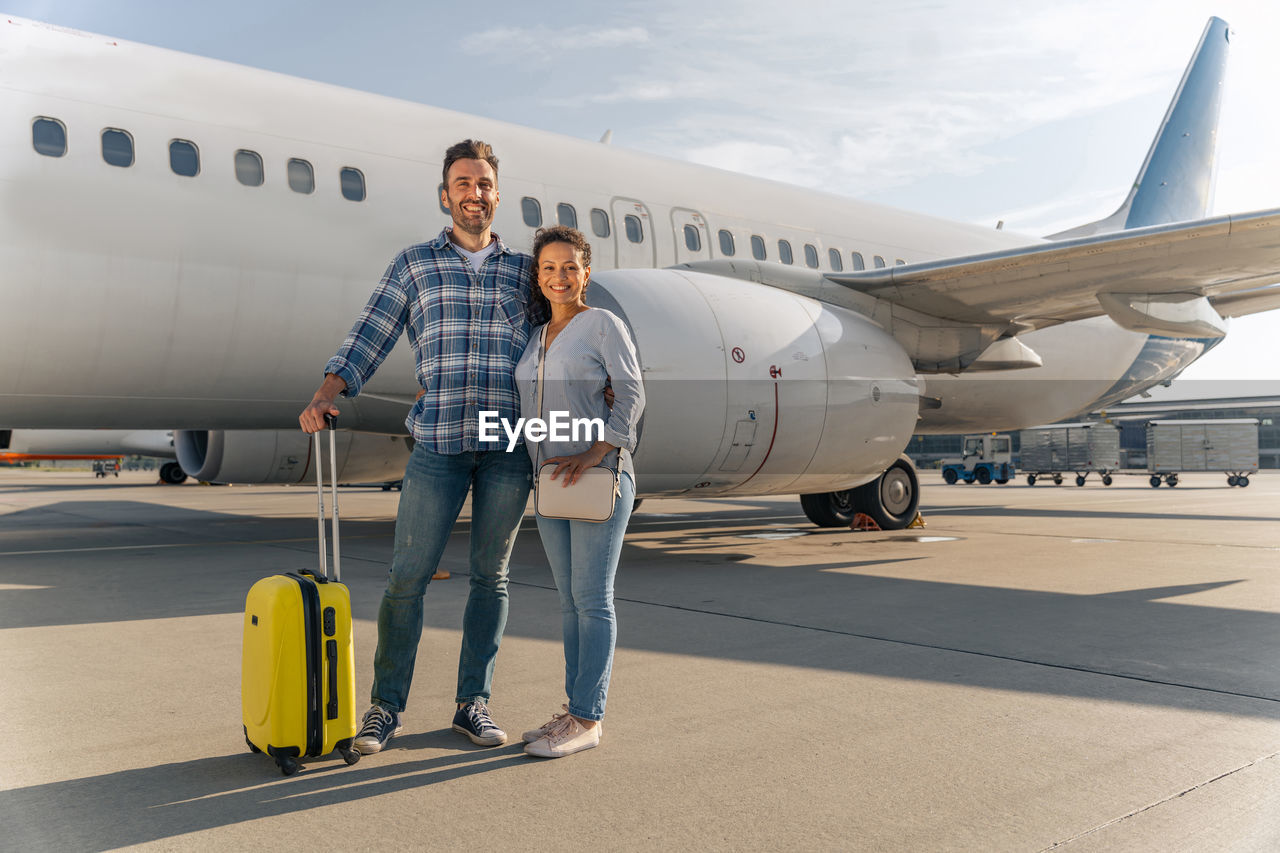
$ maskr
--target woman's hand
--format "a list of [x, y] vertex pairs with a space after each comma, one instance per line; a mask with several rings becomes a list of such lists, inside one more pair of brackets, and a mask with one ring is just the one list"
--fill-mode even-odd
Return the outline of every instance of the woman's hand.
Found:
[[585, 470], [598, 466], [608, 453], [617, 447], [604, 441], [598, 441], [589, 449], [573, 456], [561, 456], [549, 458], [543, 461], [543, 465], [555, 463], [556, 467], [552, 474], [551, 479], [558, 479], [562, 473], [565, 475], [562, 485], [566, 487], [575, 484]]

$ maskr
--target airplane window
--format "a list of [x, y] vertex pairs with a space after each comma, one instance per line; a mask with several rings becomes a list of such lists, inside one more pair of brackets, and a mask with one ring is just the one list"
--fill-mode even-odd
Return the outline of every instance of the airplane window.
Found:
[[818, 268], [818, 254], [816, 248], [811, 244], [805, 244], [804, 248], [805, 262], [809, 268]]
[[842, 271], [843, 268], [842, 257], [838, 249], [830, 248], [828, 254], [830, 266], [832, 270], [837, 272]]
[[632, 214], [627, 214], [624, 219], [625, 232], [629, 241], [633, 243], [642, 243], [644, 239], [643, 227], [639, 217]]
[[255, 152], [242, 149], [236, 152], [234, 156], [235, 173], [238, 181], [245, 186], [261, 186], [264, 181], [264, 171], [262, 158]]
[[33, 146], [38, 153], [45, 156], [60, 157], [66, 153], [66, 133], [65, 126], [58, 120], [40, 117], [34, 120], [32, 127], [32, 138]]
[[524, 223], [530, 227], [536, 228], [542, 225], [542, 214], [540, 204], [537, 200], [531, 197], [523, 197], [521, 203], [522, 212]]
[[851, 257], [853, 265], [853, 270], [858, 271], [865, 270], [865, 262], [861, 253], [855, 251], [851, 253]]
[[611, 235], [609, 216], [604, 210], [597, 208], [591, 210], [591, 219], [593, 232], [598, 237], [607, 237]]
[[194, 177], [199, 173], [199, 154], [196, 145], [190, 141], [174, 139], [169, 143], [169, 153], [171, 169], [174, 173], [181, 176]]
[[310, 163], [304, 160], [293, 158], [287, 162], [287, 178], [289, 186], [293, 191], [304, 194], [309, 194], [314, 191], [315, 185], [313, 169]]
[[767, 257], [765, 244], [763, 239], [757, 235], [752, 235], [750, 239], [753, 257], [757, 260], [764, 261]]
[[701, 248], [701, 242], [699, 230], [693, 225], [686, 224], [683, 229], [686, 246], [691, 252], [698, 252]]
[[134, 151], [132, 138], [126, 131], [115, 129], [105, 129], [102, 133], [102, 156], [107, 163], [114, 166], [125, 167], [132, 166], [134, 161]]
[[725, 256], [734, 256], [736, 249], [735, 242], [732, 233], [727, 230], [721, 229], [718, 234], [721, 253]]
[[576, 211], [572, 204], [565, 203], [560, 203], [557, 207], [558, 224], [576, 229], [578, 225]]
[[906, 263], [902, 258], [901, 260], [900, 258], [895, 260], [895, 264], [898, 265], [906, 265]]
[[366, 194], [365, 178], [360, 170], [350, 167], [343, 167], [340, 171], [340, 186], [343, 197], [351, 201], [360, 202], [365, 200]]
[[886, 265], [884, 258], [876, 254], [873, 258], [875, 268], [884, 268]]
[[791, 245], [788, 240], [778, 240], [779, 259], [783, 264], [793, 264], [793, 257]]

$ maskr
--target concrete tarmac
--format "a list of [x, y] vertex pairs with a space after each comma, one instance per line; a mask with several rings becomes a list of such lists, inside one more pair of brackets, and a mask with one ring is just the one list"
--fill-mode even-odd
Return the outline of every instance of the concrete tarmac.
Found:
[[[468, 524], [460, 523], [443, 561], [454, 577], [432, 583], [405, 731], [383, 752], [348, 768], [339, 758], [311, 759], [290, 779], [243, 745], [238, 703], [244, 592], [261, 576], [315, 565], [315, 494], [304, 487], [163, 487], [141, 472], [103, 481], [85, 473], [0, 470], [0, 713], [10, 744], [0, 765], [0, 847], [6, 850], [207, 849], [495, 850], [1274, 851], [1280, 839], [1280, 472], [1261, 472], [1246, 489], [1228, 488], [1222, 475], [1184, 475], [1178, 488], [1150, 488], [1144, 477], [1120, 477], [1114, 486], [948, 486], [924, 471], [924, 530], [872, 533], [813, 528], [793, 498], [647, 501], [630, 526], [617, 582], [618, 647], [602, 747], [555, 761], [526, 757], [518, 744], [481, 749], [450, 730], [466, 571]], [[494, 681], [493, 713], [512, 737], [545, 721], [564, 702], [559, 604], [535, 528], [528, 518], [512, 559], [510, 618]], [[343, 489], [343, 578], [353, 591], [358, 696], [367, 697], [397, 494]]]

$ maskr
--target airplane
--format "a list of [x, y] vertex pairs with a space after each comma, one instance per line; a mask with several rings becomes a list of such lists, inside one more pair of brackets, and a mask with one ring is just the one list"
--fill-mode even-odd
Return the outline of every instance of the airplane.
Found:
[[163, 464], [159, 472], [161, 481], [170, 484], [180, 484], [188, 478], [177, 462], [172, 431], [150, 430], [112, 430], [98, 429], [76, 430], [16, 430], [0, 429], [0, 462], [18, 462], [42, 460], [118, 460], [127, 455], [137, 455], [174, 460]]
[[[496, 232], [516, 249], [529, 247], [536, 227], [557, 222], [580, 227], [594, 244], [591, 303], [618, 313], [635, 337], [649, 398], [636, 455], [640, 496], [704, 497], [796, 494], [813, 523], [836, 527], [864, 511], [886, 529], [904, 528], [915, 516], [920, 484], [905, 450], [913, 434], [1013, 429], [1062, 420], [1138, 393], [1177, 374], [1226, 335], [1226, 318], [1280, 307], [1280, 209], [1209, 218], [1217, 121], [1230, 36], [1226, 21], [1209, 19], [1136, 180], [1115, 215], [1047, 238], [953, 222], [541, 131], [13, 17], [0, 24], [0, 44], [9, 74], [0, 92], [0, 178], [5, 188], [0, 234], [5, 273], [0, 282], [0, 419], [10, 428], [173, 429], [181, 468], [203, 481], [249, 483], [299, 482], [311, 477], [310, 445], [296, 419], [387, 261], [403, 247], [433, 236], [449, 219], [438, 205], [439, 157], [458, 138], [484, 138], [501, 157]], [[403, 421], [418, 388], [408, 346], [399, 346], [357, 398], [341, 401], [340, 478], [348, 482], [398, 480], [410, 448]]]

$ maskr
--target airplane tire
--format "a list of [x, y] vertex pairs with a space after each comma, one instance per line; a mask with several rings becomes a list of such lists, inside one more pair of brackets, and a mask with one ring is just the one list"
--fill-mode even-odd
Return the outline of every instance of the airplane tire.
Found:
[[802, 509], [809, 520], [817, 526], [830, 528], [851, 525], [855, 511], [852, 500], [852, 489], [846, 491], [800, 495]]
[[866, 513], [884, 530], [902, 530], [913, 521], [918, 509], [920, 493], [918, 479], [912, 462], [905, 455], [898, 458], [879, 478], [853, 490], [853, 504], [857, 511]]
[[159, 476], [162, 482], [166, 484], [175, 485], [183, 483], [189, 477], [177, 462], [166, 462], [160, 469]]

